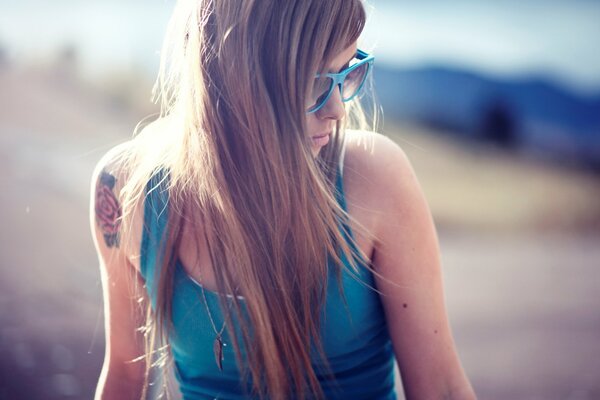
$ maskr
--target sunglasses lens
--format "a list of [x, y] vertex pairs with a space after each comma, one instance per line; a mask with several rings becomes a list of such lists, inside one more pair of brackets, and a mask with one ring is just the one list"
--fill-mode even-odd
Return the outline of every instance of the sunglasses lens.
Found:
[[311, 112], [319, 108], [327, 98], [332, 88], [333, 84], [333, 79], [329, 77], [319, 77], [315, 78], [309, 99], [309, 103], [308, 112]]
[[362, 87], [367, 75], [369, 67], [369, 63], [364, 63], [350, 72], [346, 77], [343, 84], [343, 93], [342, 95], [343, 101], [347, 101], [354, 97]]

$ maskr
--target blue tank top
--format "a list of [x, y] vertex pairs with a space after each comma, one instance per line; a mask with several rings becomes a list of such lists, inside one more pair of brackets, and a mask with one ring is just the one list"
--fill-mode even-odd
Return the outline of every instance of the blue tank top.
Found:
[[[371, 272], [361, 265], [358, 281], [342, 267], [342, 279], [345, 301], [341, 296], [334, 269], [329, 259], [329, 271], [327, 295], [321, 316], [321, 339], [330, 369], [336, 380], [331, 380], [331, 375], [319, 372], [325, 370], [318, 357], [313, 358], [313, 366], [325, 395], [329, 399], [396, 399], [393, 369], [394, 357], [382, 307], [378, 293], [373, 290], [374, 280]], [[235, 351], [230, 343], [229, 326], [223, 332], [224, 352], [223, 371], [218, 369], [213, 351], [213, 342], [216, 336], [209, 319], [199, 283], [188, 274], [178, 259], [175, 270], [172, 304], [173, 333], [168, 336], [174, 361], [175, 375], [184, 399], [244, 399], [250, 392], [251, 382], [242, 382], [242, 376], [236, 362]], [[162, 177], [158, 173], [148, 182], [144, 210], [144, 227], [141, 248], [141, 270], [153, 308], [156, 303], [155, 283], [158, 276], [156, 271], [160, 254], [159, 246], [168, 221], [168, 197]], [[222, 326], [224, 317], [220, 309], [218, 293], [205, 289], [206, 301], [218, 330]], [[336, 196], [342, 208], [346, 209], [341, 173], [338, 172]], [[242, 356], [246, 354], [242, 347]]]

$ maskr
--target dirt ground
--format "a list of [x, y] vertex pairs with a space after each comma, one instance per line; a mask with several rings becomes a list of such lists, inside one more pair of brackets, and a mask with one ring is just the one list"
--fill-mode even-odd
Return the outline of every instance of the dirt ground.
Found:
[[[438, 228], [443, 264], [447, 305], [460, 357], [480, 399], [568, 399], [573, 400], [600, 399], [600, 235], [597, 208], [598, 179], [483, 149], [477, 150], [435, 138], [426, 132], [408, 131], [395, 134], [411, 159], [431, 205]], [[92, 93], [48, 75], [8, 69], [0, 70], [0, 219], [4, 227], [0, 232], [0, 399], [92, 399], [103, 356], [104, 337], [100, 278], [88, 225], [88, 187], [93, 165], [108, 148], [129, 136], [141, 115], [123, 112]]]

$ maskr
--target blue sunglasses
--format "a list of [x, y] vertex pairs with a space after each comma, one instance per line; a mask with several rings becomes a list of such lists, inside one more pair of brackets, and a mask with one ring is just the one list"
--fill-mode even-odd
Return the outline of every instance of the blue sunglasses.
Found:
[[307, 113], [314, 113], [323, 107], [327, 102], [335, 88], [339, 87], [343, 103], [351, 100], [359, 94], [373, 65], [374, 57], [359, 49], [355, 57], [358, 61], [342, 71], [338, 73], [317, 74], [315, 78], [309, 99], [311, 106], [308, 107]]

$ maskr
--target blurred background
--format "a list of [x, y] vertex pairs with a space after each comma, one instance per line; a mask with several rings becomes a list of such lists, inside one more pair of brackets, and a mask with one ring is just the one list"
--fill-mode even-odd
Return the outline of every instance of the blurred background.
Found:
[[[600, 399], [600, 150], [600, 2], [589, 0], [425, 1], [371, 0], [368, 23], [362, 46], [376, 55], [375, 86], [385, 115], [380, 129], [399, 143], [410, 158], [431, 207], [439, 234], [449, 315], [463, 365], [481, 399]], [[130, 137], [138, 121], [159, 110], [150, 101], [152, 83], [156, 75], [161, 41], [174, 1], [170, 0], [75, 1], [0, 0], [0, 185], [0, 219], [4, 227], [0, 232], [0, 399], [91, 399], [103, 359], [104, 340], [101, 283], [88, 223], [89, 181], [93, 166], [108, 149]]]

